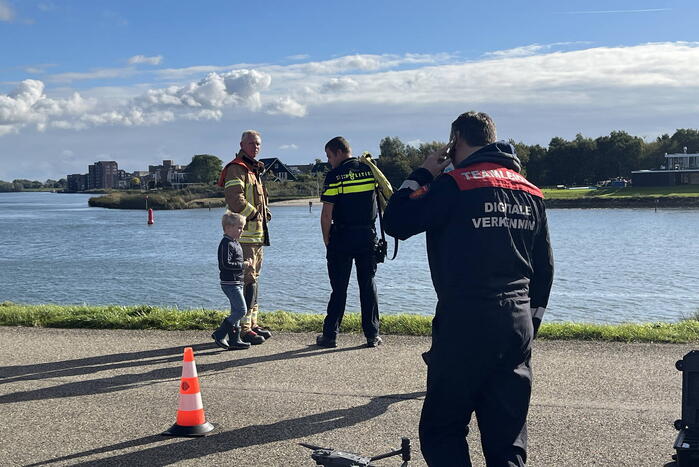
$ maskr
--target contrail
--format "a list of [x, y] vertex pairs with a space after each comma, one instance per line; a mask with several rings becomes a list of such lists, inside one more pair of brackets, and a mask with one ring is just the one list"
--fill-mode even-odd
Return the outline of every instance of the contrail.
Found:
[[624, 10], [601, 10], [585, 11], [581, 11], [561, 12], [564, 14], [605, 14], [628, 13], [643, 13], [652, 12], [671, 11], [671, 8], [659, 8], [655, 9], [646, 9]]

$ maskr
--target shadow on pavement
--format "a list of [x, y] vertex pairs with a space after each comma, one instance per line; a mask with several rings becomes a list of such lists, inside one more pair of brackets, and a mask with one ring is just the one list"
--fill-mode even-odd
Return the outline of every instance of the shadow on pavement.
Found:
[[[166, 466], [182, 460], [199, 458], [211, 454], [231, 451], [240, 448], [287, 440], [303, 438], [328, 431], [351, 426], [364, 422], [385, 413], [389, 406], [397, 402], [417, 399], [424, 396], [424, 391], [402, 394], [395, 394], [373, 397], [366, 404], [345, 409], [338, 409], [263, 425], [255, 425], [213, 434], [203, 438], [187, 439], [177, 443], [166, 443], [141, 450], [71, 465], [90, 466], [112, 465], [116, 466], [133, 465]], [[31, 465], [36, 466], [65, 461], [154, 443], [171, 439], [158, 436], [149, 436], [142, 438], [53, 459]], [[237, 459], [231, 458], [229, 464], [234, 465], [254, 465], [254, 459]], [[310, 454], [306, 450], [305, 454], [310, 458]]]
[[[71, 382], [34, 390], [14, 392], [0, 395], [0, 404], [108, 393], [156, 384], [164, 381], [176, 379], [181, 376], [181, 368], [172, 366], [135, 374], [126, 374], [88, 380]], [[349, 351], [360, 349], [365, 346], [347, 347], [329, 350], [320, 348], [314, 345], [310, 345], [304, 348], [281, 352], [274, 354], [253, 356], [213, 363], [203, 363], [197, 360], [197, 370], [200, 375], [258, 363], [301, 358], [325, 353]], [[131, 360], [127, 363], [110, 366], [101, 370], [128, 367], [148, 366], [154, 364], [149, 360], [141, 362], [137, 359], [178, 353], [171, 358], [159, 359], [152, 361], [159, 364], [181, 360], [183, 347], [172, 347], [167, 349], [111, 355], [93, 358], [98, 364], [103, 363], [105, 358], [112, 358], [116, 361], [121, 361], [120, 355], [125, 355]], [[89, 374], [99, 370], [89, 364], [92, 359], [79, 359], [80, 365], [78, 374]], [[207, 349], [217, 349], [213, 343], [191, 345], [196, 352]], [[67, 376], [44, 372], [41, 378]], [[198, 353], [195, 357], [202, 357], [220, 351], [205, 353]], [[27, 379], [40, 379], [37, 375]], [[45, 364], [38, 365], [43, 368]]]
[[[179, 346], [160, 349], [156, 349], [148, 351], [129, 352], [46, 363], [28, 365], [6, 366], [0, 367], [0, 384], [18, 381], [71, 376], [89, 374], [100, 371], [173, 362], [182, 359], [184, 346]], [[196, 344], [192, 346], [195, 353], [211, 349], [218, 349], [212, 342], [203, 344]], [[162, 357], [153, 360], [143, 361], [156, 357]], [[51, 348], [49, 343], [46, 348]]]

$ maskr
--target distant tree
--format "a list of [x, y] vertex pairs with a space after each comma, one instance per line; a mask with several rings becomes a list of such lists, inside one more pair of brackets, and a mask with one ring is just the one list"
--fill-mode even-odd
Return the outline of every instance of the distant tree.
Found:
[[400, 185], [402, 182], [411, 171], [411, 165], [407, 153], [407, 146], [397, 137], [384, 137], [380, 143], [380, 153], [377, 164], [394, 188]]
[[699, 153], [699, 130], [695, 129], [677, 129], [670, 139], [673, 143], [671, 148], [673, 153], [682, 153], [686, 147], [688, 153]]
[[548, 162], [548, 149], [538, 145], [531, 146], [527, 146], [527, 159], [523, 171], [529, 179], [534, 183], [542, 186], [555, 184], [551, 180], [550, 172], [551, 172]]
[[672, 152], [671, 148], [673, 143], [669, 134], [663, 134], [654, 141], [649, 143], [644, 143], [644, 147], [640, 162], [639, 163], [639, 169], [657, 169], [666, 164], [665, 154]]
[[517, 155], [520, 161], [522, 169], [521, 173], [526, 176], [530, 150], [529, 146], [521, 142], [516, 142], [511, 139], [508, 142], [514, 146]]
[[186, 169], [189, 181], [196, 183], [211, 183], [218, 180], [222, 167], [222, 162], [217, 156], [206, 154], [192, 156], [192, 160]]
[[639, 166], [643, 149], [644, 142], [641, 138], [632, 136], [623, 131], [612, 131], [609, 136], [597, 138], [596, 143], [599, 155], [599, 163], [597, 167], [597, 173], [598, 179], [607, 179], [617, 177], [630, 177], [632, 170], [636, 170]]
[[0, 181], [0, 192], [11, 192], [15, 191], [15, 186], [13, 183], [4, 181]]
[[51, 179], [47, 179], [44, 183], [43, 186], [46, 188], [55, 188], [56, 182], [57, 184], [56, 180]]
[[130, 181], [132, 189], [133, 188], [139, 188], [141, 184], [141, 179], [138, 177], [132, 177]]
[[[430, 154], [444, 146], [447, 143], [439, 141], [431, 141], [433, 142], [421, 143], [417, 150], [415, 154], [410, 156], [412, 160], [413, 169], [422, 164], [425, 158]], [[413, 146], [408, 146], [409, 150]]]
[[11, 182], [16, 185], [21, 185], [23, 189], [28, 189], [32, 188], [32, 181], [27, 179], [16, 179]]
[[64, 178], [62, 178], [58, 180], [55, 185], [56, 188], [65, 188], [67, 185], [67, 180]]

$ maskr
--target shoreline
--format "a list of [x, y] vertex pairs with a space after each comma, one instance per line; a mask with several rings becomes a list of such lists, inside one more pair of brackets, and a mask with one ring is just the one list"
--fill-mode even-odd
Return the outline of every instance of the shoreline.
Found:
[[274, 201], [270, 201], [269, 206], [308, 206], [309, 202], [310, 202], [315, 206], [322, 204], [320, 198], [314, 197], [312, 198], [305, 198], [293, 199]]
[[544, 202], [547, 209], [554, 208], [564, 209], [569, 208], [606, 208], [610, 209], [619, 208], [699, 208], [699, 197], [674, 197], [670, 196], [664, 197], [649, 197], [608, 198], [594, 197], [586, 197], [566, 199], [564, 198], [544, 198]]

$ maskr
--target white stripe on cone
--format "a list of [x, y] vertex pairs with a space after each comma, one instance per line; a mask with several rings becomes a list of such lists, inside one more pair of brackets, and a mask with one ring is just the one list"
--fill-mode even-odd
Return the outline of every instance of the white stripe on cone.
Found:
[[183, 362], [182, 374], [182, 378], [196, 378], [197, 376], [197, 372], [196, 368], [195, 363], [194, 361], [187, 361]]
[[191, 411], [203, 409], [203, 405], [200, 392], [195, 394], [180, 394], [179, 401], [179, 405], [178, 409], [181, 411]]

